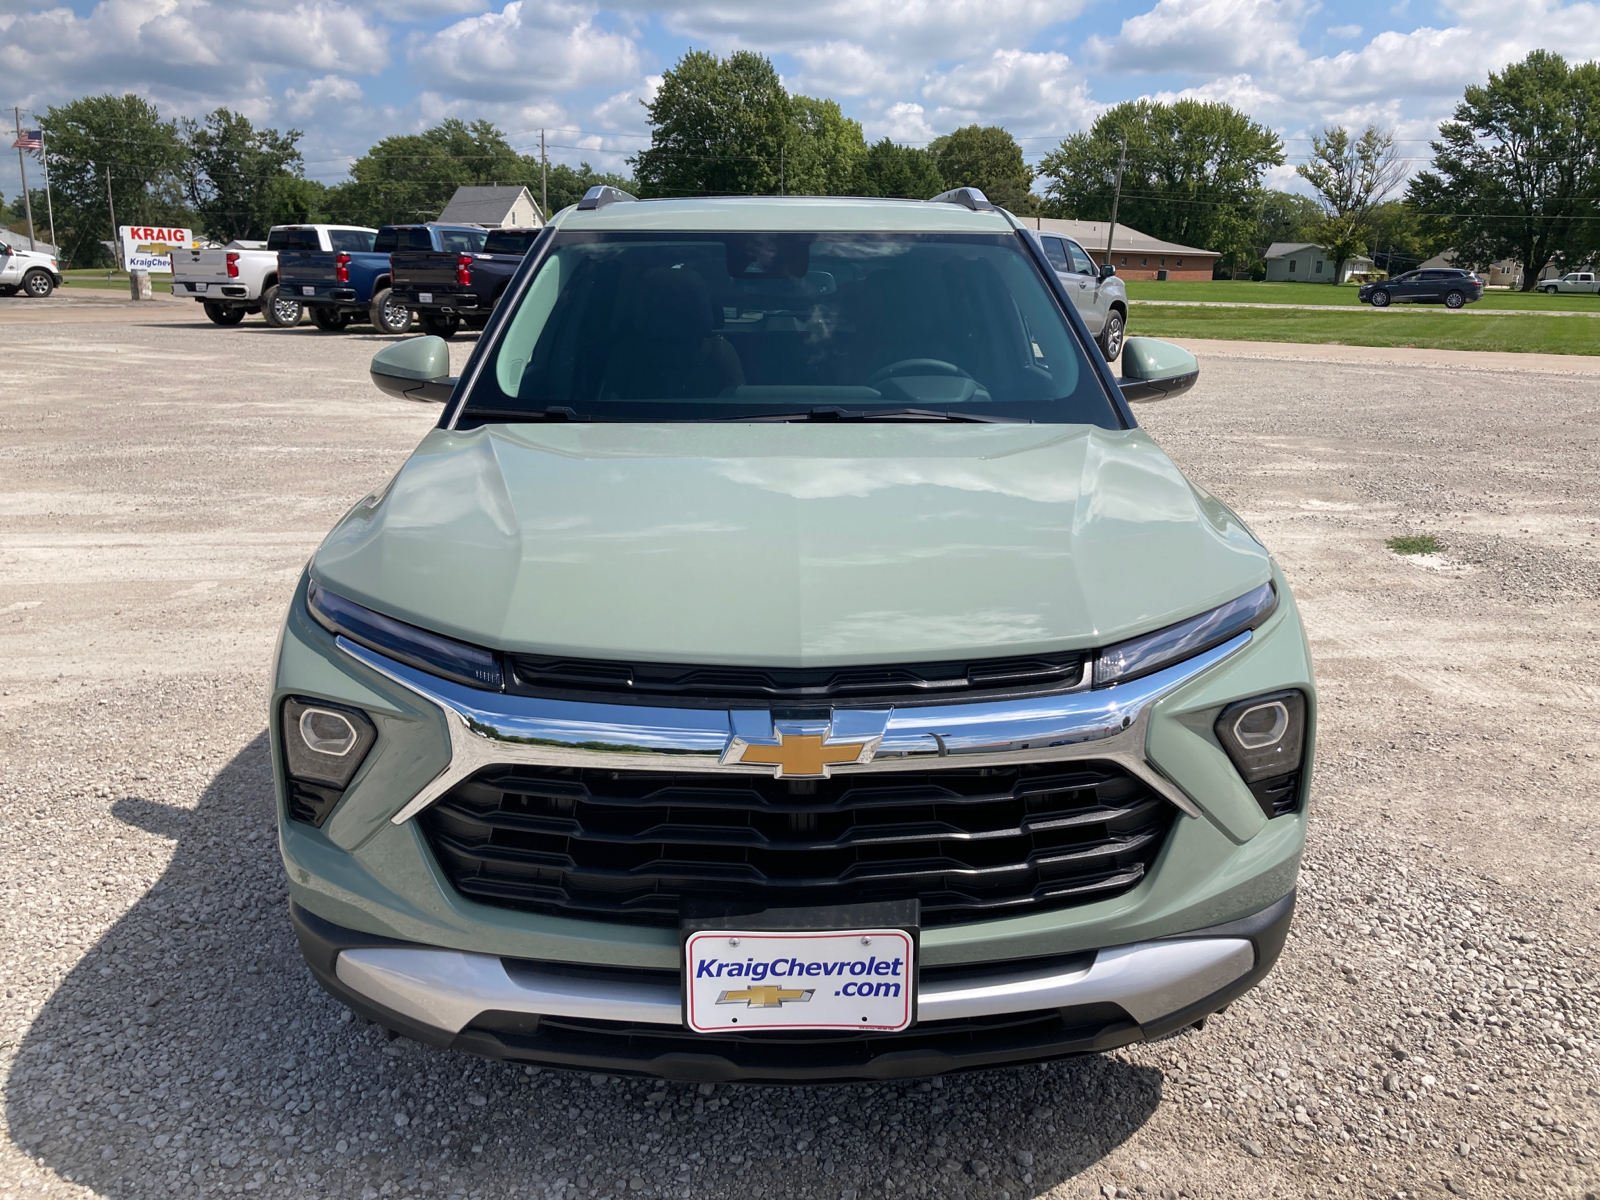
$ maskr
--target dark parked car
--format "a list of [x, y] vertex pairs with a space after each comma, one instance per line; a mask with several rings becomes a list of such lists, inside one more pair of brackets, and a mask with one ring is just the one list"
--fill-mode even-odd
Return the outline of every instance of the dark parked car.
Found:
[[279, 255], [279, 290], [301, 301], [320, 330], [338, 331], [353, 321], [370, 321], [380, 333], [401, 334], [408, 331], [412, 323], [411, 307], [395, 298], [391, 289], [390, 254], [401, 250], [474, 251], [481, 249], [487, 231], [481, 227], [430, 224], [383, 226], [369, 245], [332, 252], [280, 250]]
[[399, 250], [391, 256], [394, 302], [405, 304], [417, 313], [424, 332], [449, 339], [460, 328], [482, 329], [505, 288], [541, 231], [535, 227], [491, 230], [476, 252], [446, 245], [442, 250]]
[[1364, 284], [1359, 288], [1359, 300], [1379, 308], [1401, 302], [1432, 303], [1441, 302], [1454, 310], [1482, 298], [1484, 284], [1470, 271], [1451, 268], [1427, 268], [1407, 272], [1389, 280]]

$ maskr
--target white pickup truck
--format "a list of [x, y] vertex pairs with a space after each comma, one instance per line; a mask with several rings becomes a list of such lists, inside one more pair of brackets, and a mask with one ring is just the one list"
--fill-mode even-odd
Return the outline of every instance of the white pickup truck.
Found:
[[1593, 294], [1600, 293], [1600, 278], [1595, 271], [1568, 272], [1563, 278], [1543, 281], [1539, 284], [1539, 290], [1547, 294], [1571, 294], [1584, 293]]
[[64, 281], [57, 260], [53, 254], [32, 250], [23, 250], [0, 240], [0, 296], [11, 296], [19, 291], [31, 298], [45, 298]]
[[203, 305], [208, 319], [219, 325], [236, 325], [249, 313], [261, 312], [268, 325], [286, 329], [299, 324], [304, 312], [301, 304], [278, 291], [278, 251], [283, 250], [342, 250], [342, 234], [352, 230], [364, 236], [362, 244], [369, 242], [372, 230], [344, 225], [279, 225], [270, 230], [266, 241], [235, 241], [220, 249], [196, 249], [173, 251], [173, 295], [192, 298]]

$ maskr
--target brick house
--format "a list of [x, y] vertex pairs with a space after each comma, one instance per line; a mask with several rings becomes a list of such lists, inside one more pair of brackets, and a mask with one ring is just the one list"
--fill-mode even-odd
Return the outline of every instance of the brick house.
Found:
[[[1163, 241], [1119, 223], [1113, 235], [1110, 260], [1116, 267], [1118, 276], [1126, 280], [1156, 280], [1160, 271], [1166, 271], [1168, 280], [1211, 280], [1219, 253]], [[1026, 217], [1020, 220], [1038, 230], [1062, 234], [1073, 239], [1100, 265], [1105, 258], [1108, 222]]]

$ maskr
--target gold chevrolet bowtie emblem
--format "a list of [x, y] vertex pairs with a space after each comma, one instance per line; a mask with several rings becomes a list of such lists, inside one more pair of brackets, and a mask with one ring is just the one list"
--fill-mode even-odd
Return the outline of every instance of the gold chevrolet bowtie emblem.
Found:
[[815, 989], [785, 989], [772, 985], [755, 985], [742, 990], [720, 992], [717, 1004], [743, 1004], [752, 1008], [780, 1008], [787, 1001], [808, 1002]]
[[777, 766], [777, 777], [804, 776], [826, 776], [828, 766], [858, 762], [867, 743], [860, 742], [825, 745], [822, 735], [779, 735], [779, 745], [748, 745], [739, 760], [745, 763], [768, 764]]

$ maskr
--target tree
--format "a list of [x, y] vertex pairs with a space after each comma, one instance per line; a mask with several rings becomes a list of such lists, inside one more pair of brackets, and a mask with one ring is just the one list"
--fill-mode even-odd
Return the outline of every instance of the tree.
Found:
[[1344, 262], [1366, 251], [1370, 237], [1374, 210], [1399, 184], [1405, 173], [1405, 162], [1398, 157], [1393, 136], [1371, 125], [1353, 142], [1344, 126], [1326, 128], [1321, 136], [1314, 136], [1311, 159], [1295, 169], [1318, 193], [1325, 213], [1316, 239], [1335, 264], [1333, 279], [1340, 282]]
[[790, 98], [790, 117], [783, 164], [782, 190], [790, 194], [813, 195], [847, 195], [852, 189], [858, 165], [867, 152], [860, 122], [844, 117], [837, 102], [796, 95]]
[[453, 117], [420, 134], [395, 136], [382, 140], [350, 166], [351, 180], [330, 190], [326, 198], [329, 216], [336, 221], [372, 225], [435, 220], [459, 186], [497, 183], [531, 185], [531, 191], [537, 195], [539, 178], [537, 161], [521, 156], [509, 146], [503, 133], [488, 121], [464, 122]]
[[1322, 207], [1309, 196], [1275, 190], [1265, 190], [1262, 195], [1256, 238], [1258, 248], [1263, 249], [1277, 242], [1312, 242], [1323, 219]]
[[186, 121], [182, 127], [189, 145], [188, 198], [201, 229], [210, 237], [223, 243], [239, 238], [265, 238], [268, 227], [278, 222], [283, 209], [299, 206], [282, 202], [289, 197], [283, 181], [299, 177], [303, 163], [296, 145], [302, 134], [295, 129], [283, 134], [272, 128], [256, 128], [249, 119], [222, 106], [198, 122]]
[[1377, 267], [1391, 275], [1413, 268], [1448, 247], [1449, 240], [1433, 227], [1412, 203], [1405, 200], [1389, 200], [1377, 206], [1373, 211], [1371, 222], [1372, 253]]
[[1001, 127], [970, 125], [935, 139], [928, 148], [933, 154], [939, 174], [948, 188], [977, 187], [996, 205], [1020, 215], [1032, 215], [1039, 210], [1038, 199], [1032, 192], [1033, 173], [1025, 163], [1020, 146], [1008, 132]]
[[1434, 165], [1414, 178], [1408, 197], [1454, 245], [1458, 261], [1483, 266], [1506, 257], [1522, 263], [1523, 291], [1531, 290], [1548, 263], [1579, 263], [1600, 246], [1600, 112], [1600, 64], [1590, 62], [1571, 68], [1559, 54], [1538, 49], [1497, 75], [1491, 72], [1487, 86], [1470, 86], [1432, 145]]
[[939, 171], [935, 155], [928, 150], [897, 145], [886, 137], [868, 148], [857, 162], [855, 177], [850, 190], [856, 195], [927, 199], [946, 189]]
[[1225, 103], [1183, 100], [1170, 104], [1140, 99], [1119, 104], [1099, 116], [1089, 131], [1068, 137], [1040, 162], [1049, 215], [1103, 221], [1110, 217], [1118, 163], [1126, 137], [1127, 153], [1118, 218], [1120, 222], [1163, 240], [1220, 252], [1230, 267], [1254, 259], [1262, 211], [1262, 183], [1267, 168], [1284, 163], [1282, 142], [1274, 132]]
[[754, 52], [740, 51], [723, 60], [705, 51], [689, 51], [665, 74], [654, 99], [645, 105], [651, 127], [651, 146], [631, 160], [644, 196], [775, 194], [786, 184], [786, 149], [791, 136], [791, 102], [770, 60]]
[[41, 123], [45, 129], [57, 230], [67, 260], [80, 267], [110, 257], [100, 243], [115, 240], [107, 205], [107, 171], [119, 225], [187, 226], [192, 216], [184, 198], [188, 149], [175, 121], [162, 121], [156, 107], [136, 95], [103, 95], [80, 98], [60, 107], [50, 106]]

